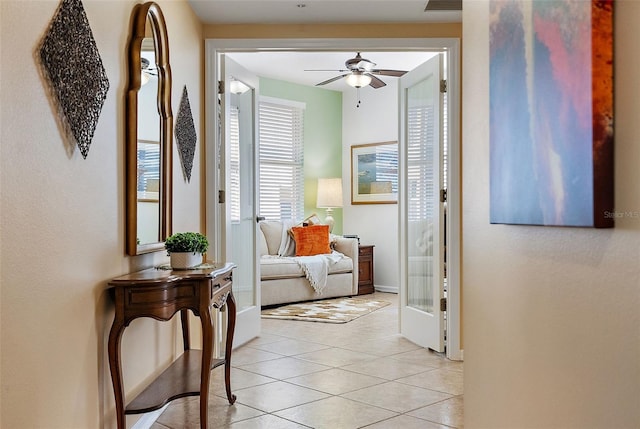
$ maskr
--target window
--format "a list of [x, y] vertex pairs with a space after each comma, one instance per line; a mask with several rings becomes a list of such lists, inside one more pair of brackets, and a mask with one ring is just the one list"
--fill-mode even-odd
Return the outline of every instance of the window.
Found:
[[304, 211], [303, 139], [303, 122], [304, 104], [265, 97], [261, 97], [259, 109], [259, 139], [260, 191], [259, 214], [269, 220], [294, 219], [303, 219]]

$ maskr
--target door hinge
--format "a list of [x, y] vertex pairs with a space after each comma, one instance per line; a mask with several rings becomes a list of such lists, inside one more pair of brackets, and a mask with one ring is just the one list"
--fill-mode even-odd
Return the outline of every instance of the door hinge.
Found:
[[447, 311], [447, 299], [445, 298], [441, 298], [440, 301], [440, 311], [445, 312], [443, 311]]
[[219, 80], [221, 81], [218, 81], [218, 94], [224, 94], [225, 91], [224, 90], [225, 85], [223, 80]]
[[445, 202], [447, 201], [447, 190], [445, 189], [441, 189], [440, 192], [440, 202], [444, 203]]
[[223, 190], [219, 190], [218, 195], [218, 202], [221, 203], [225, 203], [225, 191]]
[[444, 80], [444, 79], [440, 81], [440, 92], [442, 93], [446, 93], [447, 91], [447, 80]]

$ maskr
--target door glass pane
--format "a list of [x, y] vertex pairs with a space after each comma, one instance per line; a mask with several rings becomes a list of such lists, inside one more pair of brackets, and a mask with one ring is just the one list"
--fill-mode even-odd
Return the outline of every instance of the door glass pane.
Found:
[[254, 199], [252, 190], [254, 185], [253, 122], [253, 90], [237, 94], [231, 94], [231, 105], [229, 115], [229, 154], [227, 203], [229, 207], [229, 217], [231, 234], [229, 259], [236, 263], [237, 267], [234, 271], [234, 282], [233, 286], [238, 312], [255, 305], [254, 280], [254, 239], [256, 226], [253, 203]]
[[439, 195], [438, 158], [438, 141], [439, 135], [435, 119], [438, 107], [439, 95], [433, 91], [432, 77], [421, 81], [406, 90], [407, 116], [407, 204], [408, 226], [407, 231], [408, 279], [407, 306], [432, 314], [434, 313], [434, 290], [438, 285], [434, 283], [434, 261], [433, 234], [437, 231], [438, 221], [438, 210], [437, 203]]

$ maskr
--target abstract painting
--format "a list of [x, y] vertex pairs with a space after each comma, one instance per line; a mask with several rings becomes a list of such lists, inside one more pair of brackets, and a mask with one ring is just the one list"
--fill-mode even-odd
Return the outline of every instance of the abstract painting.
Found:
[[490, 0], [490, 223], [613, 228], [613, 33], [613, 0]]

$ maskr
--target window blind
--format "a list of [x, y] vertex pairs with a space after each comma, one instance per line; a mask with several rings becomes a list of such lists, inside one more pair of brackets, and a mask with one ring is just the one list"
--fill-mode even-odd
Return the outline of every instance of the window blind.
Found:
[[267, 101], [261, 100], [259, 107], [259, 141], [260, 187], [259, 214], [269, 220], [294, 219], [302, 219], [304, 214], [303, 135], [303, 108], [285, 103], [281, 103], [271, 99]]
[[240, 160], [239, 137], [239, 109], [233, 105], [230, 109], [229, 128], [229, 139], [230, 137], [229, 148], [230, 152], [229, 157], [230, 161], [229, 166], [229, 178], [230, 182], [228, 187], [229, 191], [228, 199], [230, 206], [230, 221], [233, 223], [240, 223]]
[[415, 220], [430, 219], [434, 214], [434, 203], [435, 197], [434, 192], [440, 192], [436, 189], [437, 181], [437, 171], [434, 171], [432, 159], [436, 155], [435, 144], [438, 144], [438, 140], [434, 134], [434, 122], [433, 106], [417, 106], [408, 108], [408, 131], [407, 154], [408, 200], [408, 220]]

